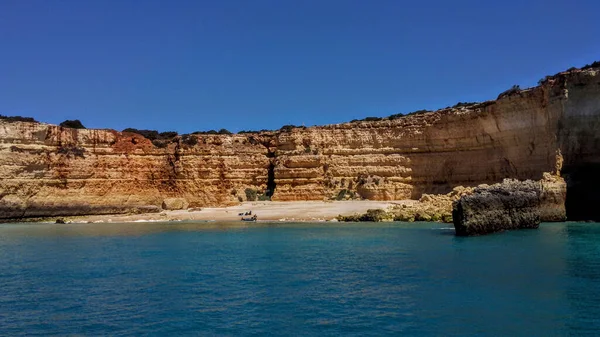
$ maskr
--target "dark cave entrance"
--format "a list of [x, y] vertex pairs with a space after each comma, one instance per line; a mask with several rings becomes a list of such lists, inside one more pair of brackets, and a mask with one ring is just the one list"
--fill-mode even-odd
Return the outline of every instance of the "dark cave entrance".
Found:
[[563, 176], [567, 184], [567, 193], [565, 206], [568, 221], [600, 221], [600, 163], [587, 163], [563, 168]]
[[268, 167], [267, 182], [267, 188], [265, 192], [265, 195], [270, 198], [273, 196], [276, 188], [275, 177], [274, 171], [275, 167], [275, 164], [271, 161]]

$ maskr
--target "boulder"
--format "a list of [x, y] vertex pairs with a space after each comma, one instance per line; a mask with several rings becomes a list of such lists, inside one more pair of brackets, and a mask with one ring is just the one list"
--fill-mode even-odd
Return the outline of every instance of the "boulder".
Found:
[[178, 210], [185, 209], [188, 207], [188, 203], [186, 199], [182, 198], [167, 198], [163, 200], [162, 204], [162, 208], [165, 210]]
[[505, 179], [502, 183], [489, 186], [476, 188], [472, 194], [462, 196], [458, 201], [454, 202], [452, 212], [456, 235], [460, 236], [481, 235], [505, 230], [531, 228], [538, 228], [541, 221], [541, 208], [542, 184], [531, 180], [523, 181]]
[[346, 222], [389, 222], [394, 221], [394, 214], [387, 212], [382, 209], [369, 209], [366, 213], [362, 214], [346, 215], [348, 216], [340, 215], [337, 217], [337, 221]]

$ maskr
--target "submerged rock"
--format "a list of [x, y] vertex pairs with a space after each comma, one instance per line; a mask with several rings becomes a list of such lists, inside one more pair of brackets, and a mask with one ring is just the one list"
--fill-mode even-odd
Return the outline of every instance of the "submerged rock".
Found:
[[[522, 181], [506, 179], [500, 184], [476, 188], [472, 194], [463, 196], [453, 204], [453, 220], [457, 236], [479, 235], [513, 229], [537, 228], [542, 220], [542, 213], [547, 214], [548, 199], [552, 200], [551, 204], [555, 204], [560, 195], [555, 189], [551, 190], [553, 198], [549, 197], [544, 185], [540, 182], [528, 180]], [[560, 210], [554, 209], [551, 217], [560, 217]]]

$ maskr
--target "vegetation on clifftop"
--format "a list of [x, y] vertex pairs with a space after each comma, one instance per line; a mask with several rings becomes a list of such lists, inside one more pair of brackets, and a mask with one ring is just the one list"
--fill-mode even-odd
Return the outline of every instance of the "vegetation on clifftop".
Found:
[[580, 69], [583, 70], [584, 70], [592, 68], [600, 68], [600, 61], [594, 61], [593, 63], [585, 65], [585, 66]]
[[281, 132], [291, 132], [292, 130], [297, 128], [306, 129], [306, 127], [304, 126], [288, 125], [284, 125], [278, 130]]
[[86, 129], [86, 127], [82, 124], [80, 120], [76, 119], [74, 120], [66, 120], [59, 124], [59, 126], [64, 127], [76, 129]]
[[139, 134], [152, 142], [152, 144], [159, 148], [166, 148], [170, 142], [174, 141], [174, 138], [178, 136], [178, 133], [174, 131], [160, 132], [153, 130], [140, 130], [132, 128], [127, 128], [121, 132], [127, 132]]
[[538, 81], [538, 85], [542, 85], [546, 82], [553, 79], [556, 79], [562, 74], [579, 70], [585, 70], [595, 68], [600, 68], [600, 61], [595, 61], [590, 64], [586, 64], [586, 65], [580, 68], [572, 67], [568, 69], [565, 71], [552, 75], [548, 75]]
[[0, 115], [0, 119], [1, 119], [8, 122], [38, 122], [33, 118], [29, 117], [15, 116], [8, 116]]
[[196, 131], [191, 134], [198, 135], [230, 135], [233, 133], [225, 129], [221, 129], [218, 131], [214, 130], [202, 131]]
[[[122, 131], [136, 133], [150, 140], [158, 146], [163, 147], [171, 140], [178, 136], [178, 133], [174, 131], [160, 132], [156, 130], [148, 130], [131, 128], [127, 128]], [[384, 117], [369, 116], [362, 119], [353, 119], [349, 123], [366, 122], [373, 122], [399, 119], [407, 116], [423, 114], [432, 111], [428, 110], [422, 109], [408, 113], [400, 113], [394, 114]], [[542, 85], [548, 81], [559, 77], [569, 72], [572, 72], [596, 68], [600, 68], [600, 61], [595, 61], [580, 68], [572, 67], [566, 70], [553, 75], [546, 76], [538, 81], [538, 85]], [[295, 129], [306, 129], [305, 126], [290, 125], [283, 125], [279, 130], [271, 130], [263, 129], [258, 131], [252, 130], [242, 130], [237, 133], [242, 134], [274, 132], [288, 133]], [[459, 102], [452, 106], [449, 106], [440, 110], [470, 107], [481, 109], [495, 103], [494, 101], [487, 101], [485, 102]], [[0, 120], [7, 122], [29, 122], [38, 123], [33, 117], [12, 116], [0, 115]], [[232, 135], [233, 133], [226, 129], [220, 129], [219, 131], [213, 130], [192, 132], [192, 135]], [[62, 127], [66, 127], [76, 129], [86, 129], [79, 119], [74, 120], [66, 120], [59, 124]], [[499, 99], [521, 92], [522, 90], [519, 85], [515, 85], [496, 96]], [[190, 145], [195, 145], [198, 139], [189, 136], [183, 139], [185, 144]]]
[[181, 138], [182, 143], [189, 146], [193, 146], [197, 144], [198, 143], [198, 139], [196, 135], [184, 134]]
[[504, 97], [508, 97], [509, 96], [520, 92], [521, 90], [520, 86], [518, 85], [513, 85], [510, 89], [506, 90], [498, 95], [497, 99], [500, 99]]

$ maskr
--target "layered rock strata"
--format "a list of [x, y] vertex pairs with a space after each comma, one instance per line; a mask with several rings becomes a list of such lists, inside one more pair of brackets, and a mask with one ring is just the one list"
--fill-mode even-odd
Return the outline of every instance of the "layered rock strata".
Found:
[[[548, 77], [537, 87], [509, 92], [494, 101], [460, 106], [393, 119], [378, 121], [366, 121], [308, 128], [296, 128], [278, 135], [277, 142], [275, 173], [277, 188], [274, 198], [278, 200], [299, 200], [329, 198], [361, 198], [381, 200], [418, 199], [424, 194], [446, 194], [458, 186], [470, 187], [501, 182], [504, 178], [540, 180], [544, 178], [544, 172], [563, 175], [566, 179], [570, 197], [567, 201], [567, 213], [571, 219], [600, 217], [594, 205], [600, 203], [600, 177], [597, 173], [600, 166], [600, 71], [597, 67], [583, 70], [573, 70]], [[555, 219], [562, 219], [561, 210]]]
[[184, 206], [223, 205], [246, 200], [245, 189], [264, 190], [267, 183], [267, 168], [271, 160], [267, 157], [268, 148], [261, 143], [263, 136], [237, 135], [206, 135], [199, 137], [196, 145], [186, 145], [179, 138], [175, 139], [164, 148], [157, 148], [147, 139], [135, 133], [122, 133], [111, 130], [79, 130], [38, 123], [0, 122], [0, 218], [40, 217], [66, 215], [101, 214], [139, 212], [149, 208], [153, 210], [162, 207], [170, 209]]
[[106, 130], [78, 130], [40, 123], [0, 121], [0, 218], [129, 212], [147, 207], [162, 207], [164, 199], [181, 198], [181, 204], [193, 207], [226, 205], [261, 196], [283, 201], [368, 199], [377, 200], [419, 199], [425, 194], [447, 194], [458, 186], [470, 187], [500, 182], [505, 178], [541, 180], [544, 172], [562, 173], [567, 181], [569, 218], [587, 217], [598, 213], [588, 200], [599, 201], [596, 191], [600, 184], [596, 170], [600, 165], [600, 74], [598, 67], [561, 73], [546, 79], [539, 87], [507, 93], [497, 100], [376, 121], [364, 121], [305, 128], [287, 128], [280, 131], [230, 135], [195, 135], [195, 143], [178, 136], [159, 148], [139, 134]]
[[560, 97], [549, 98], [547, 92], [540, 87], [492, 102], [411, 116], [404, 118], [374, 122], [361, 122], [294, 130], [279, 137], [277, 152], [278, 164], [276, 172], [278, 190], [276, 197], [280, 200], [293, 200], [336, 195], [340, 189], [352, 190], [362, 198], [384, 200], [417, 198], [424, 193], [436, 194], [447, 193], [455, 186], [471, 186], [483, 183], [493, 183], [508, 177], [520, 179], [540, 179], [542, 172], [552, 171], [555, 167], [557, 150], [556, 130], [561, 110]]

